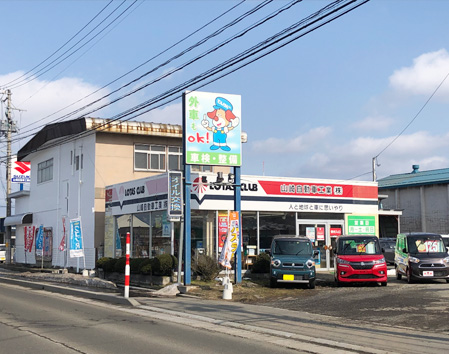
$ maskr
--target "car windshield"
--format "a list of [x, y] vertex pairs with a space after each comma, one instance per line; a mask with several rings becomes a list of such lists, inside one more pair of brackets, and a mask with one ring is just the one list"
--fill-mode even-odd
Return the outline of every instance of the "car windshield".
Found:
[[284, 255], [291, 255], [308, 254], [308, 255], [312, 254], [312, 246], [310, 241], [285, 240], [275, 240], [273, 254]]
[[339, 254], [344, 255], [374, 255], [381, 254], [381, 252], [377, 238], [358, 238], [350, 239], [346, 238], [340, 240], [339, 249]]
[[408, 241], [409, 251], [414, 254], [423, 253], [427, 254], [432, 253], [443, 253], [447, 252], [446, 248], [442, 239], [437, 237], [429, 236], [418, 236], [414, 237], [410, 237]]
[[4, 245], [0, 246], [0, 251], [6, 251], [6, 246], [2, 246]]

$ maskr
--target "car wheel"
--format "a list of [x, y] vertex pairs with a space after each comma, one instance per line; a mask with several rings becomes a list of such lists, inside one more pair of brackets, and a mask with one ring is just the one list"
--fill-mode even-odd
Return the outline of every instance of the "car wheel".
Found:
[[407, 268], [407, 281], [409, 284], [413, 283], [413, 277], [411, 273], [411, 269], [409, 268]]
[[309, 281], [309, 285], [308, 283], [310, 289], [314, 289], [315, 287], [315, 279], [313, 279]]
[[276, 278], [271, 277], [270, 280], [270, 287], [272, 288], [276, 288], [277, 286], [277, 282]]
[[381, 282], [381, 286], [387, 286], [387, 282]]
[[396, 278], [397, 280], [401, 280], [402, 278], [402, 274], [400, 274], [398, 269], [397, 267], [395, 268], [396, 274]]
[[336, 287], [341, 287], [342, 285], [342, 281], [341, 283], [338, 279], [338, 277], [336, 277], [334, 278]]

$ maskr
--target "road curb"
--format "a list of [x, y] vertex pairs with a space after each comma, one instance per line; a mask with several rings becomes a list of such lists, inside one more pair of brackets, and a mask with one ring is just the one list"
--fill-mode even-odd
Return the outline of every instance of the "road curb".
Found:
[[45, 283], [10, 278], [8, 277], [0, 276], [0, 282], [21, 286], [39, 290], [43, 290], [67, 295], [79, 296], [85, 298], [107, 302], [121, 305], [130, 306], [140, 306], [140, 304], [137, 300], [130, 298], [124, 298], [123, 296], [115, 294], [97, 292], [81, 289], [77, 289]]

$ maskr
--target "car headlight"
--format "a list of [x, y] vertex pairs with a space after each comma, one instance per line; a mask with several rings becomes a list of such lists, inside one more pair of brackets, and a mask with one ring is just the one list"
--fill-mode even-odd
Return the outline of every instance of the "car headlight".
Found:
[[309, 268], [313, 268], [311, 267], [315, 266], [315, 261], [310, 259], [308, 261], [307, 259], [306, 266]]
[[277, 267], [279, 267], [281, 265], [281, 261], [278, 259], [275, 259], [271, 260], [271, 262], [272, 266]]
[[449, 264], [449, 256], [445, 258], [444, 257], [443, 261], [445, 264]]
[[421, 261], [417, 258], [415, 257], [411, 257], [410, 255], [409, 260], [409, 262], [414, 263], [418, 263]]
[[373, 263], [376, 264], [381, 264], [385, 263], [385, 259], [383, 256], [382, 258], [378, 260], [374, 260]]
[[337, 257], [337, 263], [342, 264], [350, 264], [350, 262], [346, 260], [340, 259], [342, 258]]

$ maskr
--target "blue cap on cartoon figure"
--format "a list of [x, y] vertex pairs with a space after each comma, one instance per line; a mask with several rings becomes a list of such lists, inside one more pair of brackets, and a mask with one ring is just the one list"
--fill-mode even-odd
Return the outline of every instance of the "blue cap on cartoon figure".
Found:
[[215, 109], [221, 109], [225, 111], [228, 110], [233, 110], [233, 106], [232, 105], [229, 101], [224, 98], [220, 97], [217, 97], [215, 100], [215, 105], [212, 107]]

